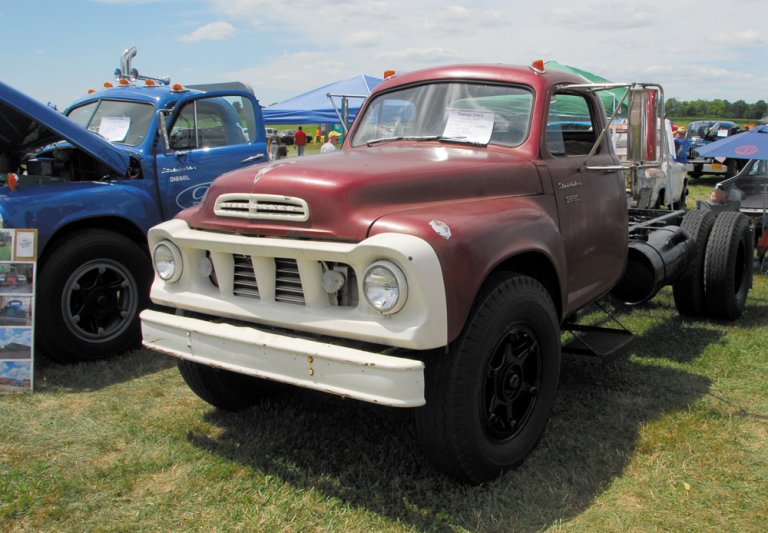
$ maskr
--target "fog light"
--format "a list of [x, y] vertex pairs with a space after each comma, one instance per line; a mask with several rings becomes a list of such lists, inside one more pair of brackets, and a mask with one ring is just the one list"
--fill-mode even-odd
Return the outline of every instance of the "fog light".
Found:
[[404, 305], [407, 299], [407, 284], [404, 274], [396, 265], [388, 261], [377, 261], [367, 268], [363, 280], [363, 289], [365, 297], [370, 306], [384, 314], [393, 314], [400, 310]]

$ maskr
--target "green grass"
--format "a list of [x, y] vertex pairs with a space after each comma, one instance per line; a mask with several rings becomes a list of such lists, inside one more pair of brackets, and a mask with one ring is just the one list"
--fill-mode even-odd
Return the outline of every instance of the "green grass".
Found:
[[[711, 323], [678, 317], [668, 288], [648, 304], [623, 311], [620, 318], [637, 336], [629, 356], [610, 363], [583, 357], [565, 357], [555, 411], [540, 446], [521, 467], [482, 487], [463, 487], [429, 468], [417, 445], [410, 413], [297, 389], [239, 414], [221, 413], [196, 398], [182, 382], [172, 359], [143, 349], [107, 362], [67, 366], [36, 360], [36, 393], [0, 396], [0, 528], [4, 531], [303, 531], [580, 531], [763, 531], [768, 515], [768, 280], [757, 275], [745, 315], [734, 323]], [[709, 193], [710, 185], [694, 185], [694, 195]]]

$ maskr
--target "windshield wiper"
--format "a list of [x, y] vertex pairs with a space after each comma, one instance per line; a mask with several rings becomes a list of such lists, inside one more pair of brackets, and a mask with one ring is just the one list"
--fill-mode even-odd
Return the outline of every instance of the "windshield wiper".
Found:
[[392, 142], [402, 140], [405, 138], [402, 136], [393, 136], [391, 137], [384, 137], [370, 140], [366, 142], [367, 147], [368, 146], [372, 146], [374, 144], [388, 142]]
[[487, 141], [486, 143], [475, 141], [468, 140], [467, 137], [441, 137], [436, 137], [440, 142], [453, 143], [458, 143], [465, 144], [473, 146], [486, 146], [488, 145]]
[[421, 142], [426, 141], [432, 141], [436, 140], [441, 142], [466, 144], [474, 146], [487, 146], [488, 143], [483, 143], [469, 140], [465, 137], [445, 137], [438, 135], [424, 135], [420, 136], [400, 136], [384, 137], [370, 140], [365, 143], [368, 146], [378, 143], [399, 141], [404, 140]]

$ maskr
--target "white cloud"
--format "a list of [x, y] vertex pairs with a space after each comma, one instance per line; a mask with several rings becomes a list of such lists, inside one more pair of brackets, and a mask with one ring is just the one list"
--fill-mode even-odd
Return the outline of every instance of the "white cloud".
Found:
[[196, 29], [192, 33], [180, 36], [178, 39], [184, 42], [197, 42], [209, 40], [224, 40], [233, 36], [235, 32], [235, 29], [233, 25], [227, 22], [222, 21], [218, 21], [207, 24]]
[[367, 48], [379, 45], [382, 39], [378, 33], [373, 31], [361, 31], [359, 32], [355, 32], [345, 37], [342, 41], [347, 45], [356, 48]]

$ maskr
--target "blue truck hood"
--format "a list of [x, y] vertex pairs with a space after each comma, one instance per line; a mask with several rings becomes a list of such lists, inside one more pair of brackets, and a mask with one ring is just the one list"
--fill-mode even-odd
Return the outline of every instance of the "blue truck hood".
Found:
[[85, 152], [122, 176], [127, 173], [130, 159], [127, 153], [117, 148], [105, 139], [81, 126], [55, 110], [20, 92], [0, 81], [0, 156], [5, 155], [19, 160], [25, 155], [48, 144], [64, 139]]

